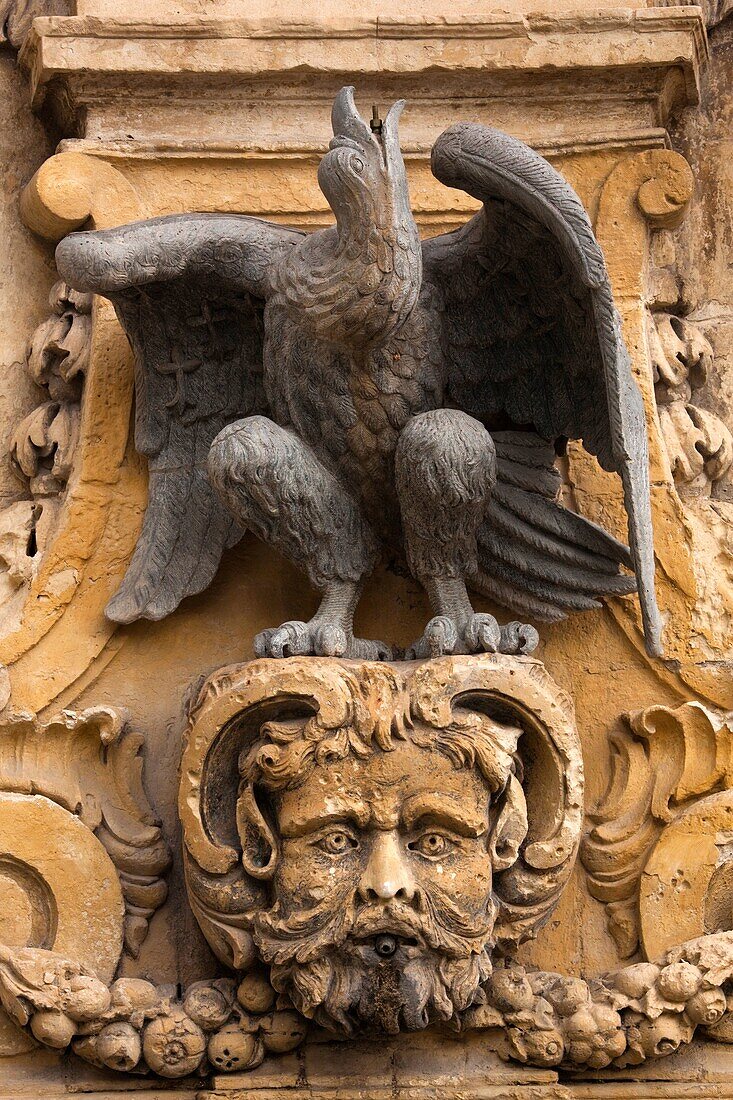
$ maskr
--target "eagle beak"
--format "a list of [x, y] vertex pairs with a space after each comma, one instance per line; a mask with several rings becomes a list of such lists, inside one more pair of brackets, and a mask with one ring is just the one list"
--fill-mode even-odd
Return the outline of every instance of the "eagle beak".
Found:
[[387, 169], [396, 164], [403, 164], [399, 142], [398, 123], [403, 110], [406, 104], [406, 100], [398, 100], [391, 107], [382, 126], [381, 137], [384, 150], [385, 162]]
[[333, 103], [331, 119], [334, 139], [350, 139], [360, 145], [370, 142], [372, 135], [370, 129], [364, 122], [357, 110], [354, 99], [354, 87], [346, 86], [339, 91]]

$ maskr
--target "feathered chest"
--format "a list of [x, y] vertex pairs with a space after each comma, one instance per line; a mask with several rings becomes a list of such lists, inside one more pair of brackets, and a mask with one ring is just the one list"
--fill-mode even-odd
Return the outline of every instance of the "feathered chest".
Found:
[[413, 416], [442, 404], [441, 362], [429, 312], [417, 306], [403, 326], [382, 345], [365, 351], [317, 340], [295, 321], [290, 310], [275, 298], [268, 305], [265, 316], [266, 337], [264, 351], [265, 390], [276, 421], [292, 427], [312, 447], [322, 461], [359, 495], [373, 518], [390, 509], [394, 480], [394, 454], [401, 431]]

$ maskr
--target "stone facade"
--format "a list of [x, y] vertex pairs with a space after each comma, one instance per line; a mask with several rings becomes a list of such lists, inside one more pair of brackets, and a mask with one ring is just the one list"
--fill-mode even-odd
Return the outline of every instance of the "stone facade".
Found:
[[[219, 1098], [625, 1097], [727, 1096], [733, 1090], [730, 830], [733, 591], [731, 585], [733, 370], [731, 363], [731, 32], [726, 5], [598, 8], [578, 0], [507, 4], [497, 12], [467, 0], [452, 4], [247, 4], [242, 0], [178, 3], [4, 3], [0, 54], [4, 328], [0, 484], [0, 1095], [132, 1095]], [[325, 656], [254, 659], [253, 637], [277, 623], [309, 620], [318, 602], [294, 565], [249, 533], [225, 552], [214, 582], [161, 620], [117, 624], [104, 614], [130, 563], [148, 504], [148, 461], [134, 448], [134, 356], [110, 302], [61, 283], [53, 246], [77, 229], [102, 230], [176, 213], [245, 214], [311, 233], [333, 223], [317, 180], [334, 96], [351, 83], [363, 115], [408, 100], [399, 128], [413, 215], [423, 239], [460, 227], [481, 205], [465, 191], [445, 188], [430, 172], [430, 148], [452, 122], [488, 124], [519, 138], [545, 157], [579, 194], [601, 248], [646, 415], [662, 658], [646, 654], [637, 597], [623, 594], [566, 621], [542, 625], [533, 655], [484, 653], [376, 663]], [[363, 588], [355, 632], [405, 651], [422, 633], [431, 610], [400, 556], [386, 557]], [[563, 504], [626, 540], [620, 482], [572, 439], [557, 458]], [[387, 926], [377, 904], [392, 879], [403, 922]], [[480, 597], [474, 610], [505, 622], [507, 611]], [[404, 824], [418, 799], [423, 818]]]

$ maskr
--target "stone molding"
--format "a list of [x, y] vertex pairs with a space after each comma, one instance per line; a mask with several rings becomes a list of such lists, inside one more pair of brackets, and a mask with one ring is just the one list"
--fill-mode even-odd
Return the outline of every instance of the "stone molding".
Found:
[[[672, 113], [698, 100], [700, 74], [708, 52], [700, 8], [603, 9], [593, 13], [456, 15], [437, 22], [419, 16], [398, 19], [388, 16], [286, 22], [274, 19], [169, 19], [164, 23], [86, 16], [37, 18], [20, 58], [29, 73], [35, 106], [47, 102], [67, 133], [104, 141], [147, 140], [140, 127], [158, 126], [148, 138], [172, 140], [185, 127], [185, 137], [199, 148], [228, 139], [243, 141], [242, 119], [246, 117], [246, 145], [259, 151], [324, 151], [328, 140], [325, 108], [339, 82], [358, 79], [360, 94], [372, 98], [405, 95], [413, 102], [412, 120], [405, 129], [405, 152], [426, 151], [446, 119], [444, 101], [456, 94], [470, 98], [478, 110], [490, 103], [491, 122], [534, 143], [552, 132], [552, 99], [581, 94], [586, 123], [578, 132], [578, 142], [593, 142], [614, 114], [619, 135], [643, 132], [656, 144], [664, 140], [661, 130]], [[526, 130], [526, 112], [510, 113], [530, 91], [534, 100], [547, 100], [536, 133]], [[272, 110], [279, 103], [289, 108], [295, 98], [299, 110], [285, 109], [273, 139]], [[155, 97], [157, 122], [142, 119], [138, 110]], [[217, 97], [217, 110], [213, 115], [205, 102], [205, 92]], [[430, 95], [425, 94], [425, 77], [430, 78]], [[303, 78], [307, 73], [308, 91], [303, 95]]]

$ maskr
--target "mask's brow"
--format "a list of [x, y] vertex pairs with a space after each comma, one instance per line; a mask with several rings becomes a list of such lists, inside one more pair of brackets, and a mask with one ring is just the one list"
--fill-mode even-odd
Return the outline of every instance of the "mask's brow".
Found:
[[338, 824], [352, 824], [363, 830], [368, 825], [370, 817], [369, 808], [363, 803], [349, 801], [335, 797], [328, 797], [316, 805], [299, 807], [290, 812], [281, 812], [279, 823], [279, 831], [283, 837], [290, 838], [305, 836], [329, 825]]
[[480, 813], [444, 793], [434, 792], [422, 792], [405, 800], [402, 809], [402, 822], [407, 829], [412, 829], [417, 825], [422, 823], [426, 824], [441, 825], [460, 835], [471, 837], [478, 837], [488, 830], [488, 799], [485, 813]]

